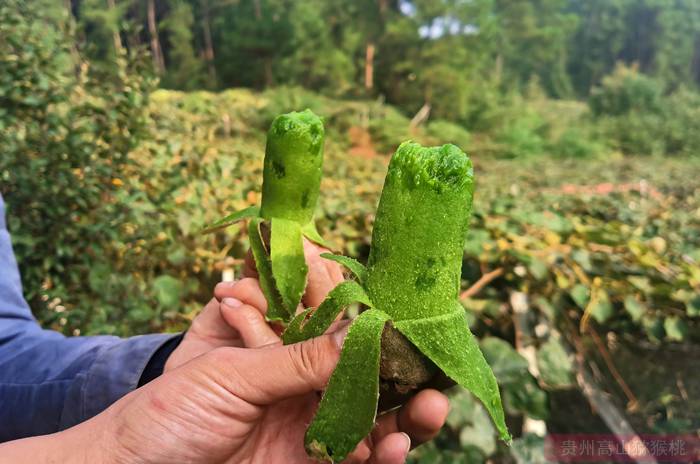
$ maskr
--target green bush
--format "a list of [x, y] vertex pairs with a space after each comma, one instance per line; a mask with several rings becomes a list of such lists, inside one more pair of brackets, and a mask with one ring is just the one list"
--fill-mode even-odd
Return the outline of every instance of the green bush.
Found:
[[661, 155], [666, 154], [666, 141], [663, 134], [663, 127], [665, 123], [659, 114], [634, 112], [621, 116], [603, 116], [598, 118], [597, 122], [603, 135], [610, 143], [613, 148], [627, 155]]
[[267, 102], [260, 114], [258, 125], [261, 129], [266, 130], [272, 121], [277, 115], [300, 109], [310, 109], [317, 114], [327, 115], [326, 110], [328, 106], [325, 98], [311, 91], [298, 87], [292, 87], [283, 86], [267, 90], [262, 94]]
[[683, 87], [668, 95], [664, 94], [661, 83], [647, 76], [640, 74], [633, 68], [618, 66], [614, 73], [604, 78], [600, 86], [593, 90], [589, 103], [594, 120], [604, 138], [608, 140], [612, 148], [626, 154], [655, 155], [694, 155], [700, 152], [700, 136], [696, 130], [698, 118], [700, 114], [700, 95]]
[[464, 128], [461, 126], [452, 122], [438, 119], [429, 123], [427, 127], [427, 134], [435, 140], [430, 143], [439, 144], [452, 143], [458, 146], [464, 150], [468, 150], [470, 145], [471, 137], [470, 133]]
[[463, 123], [466, 128], [473, 132], [491, 133], [501, 125], [504, 117], [504, 109], [513, 105], [513, 95], [502, 93], [496, 82], [478, 80], [472, 83], [472, 89], [469, 96], [468, 107], [468, 111]]
[[669, 154], [678, 154], [694, 156], [700, 155], [700, 131], [698, 127], [700, 119], [700, 94], [685, 88], [680, 88], [669, 96], [665, 101], [663, 115], [663, 134], [665, 141], [665, 151]]
[[494, 140], [498, 143], [500, 147], [497, 154], [501, 157], [508, 158], [522, 158], [545, 153], [546, 136], [547, 138], [546, 127], [543, 120], [537, 113], [526, 107], [514, 107], [511, 111], [509, 118], [501, 128], [495, 133]]
[[646, 155], [663, 153], [665, 146], [662, 130], [662, 86], [656, 80], [638, 73], [634, 68], [618, 65], [614, 72], [603, 79], [600, 85], [592, 90], [589, 102], [591, 112], [604, 137], [609, 140], [612, 148], [627, 154], [637, 154]]
[[[87, 330], [112, 331], [109, 321], [118, 321], [138, 288], [130, 269], [121, 275], [113, 260], [121, 254], [120, 246], [126, 239], [120, 226], [130, 218], [129, 204], [120, 201], [118, 191], [123, 182], [119, 173], [131, 163], [128, 154], [145, 135], [144, 111], [152, 81], [142, 64], [145, 58], [118, 57], [115, 70], [107, 74], [90, 68], [70, 46], [72, 30], [64, 8], [53, 6], [54, 2], [10, 0], [0, 7], [0, 70], [0, 146], [4, 147], [0, 161], [0, 188], [7, 203], [9, 227], [22, 274], [26, 294], [39, 319], [60, 329], [78, 326]], [[105, 279], [95, 288], [94, 274], [103, 268]], [[96, 306], [107, 298], [118, 307], [112, 313], [108, 305]], [[108, 282], [124, 291], [105, 290]]]
[[554, 142], [550, 144], [548, 150], [553, 156], [565, 158], [587, 158], [599, 156], [605, 153], [606, 149], [604, 145], [588, 130], [575, 127], [570, 127], [563, 132]]
[[592, 90], [589, 100], [589, 104], [594, 115], [621, 116], [634, 112], [652, 113], [657, 114], [661, 113], [663, 87], [660, 83], [652, 78], [639, 73], [636, 69], [619, 64], [611, 75], [604, 77], [600, 85]]
[[382, 105], [375, 105], [370, 113], [369, 130], [377, 150], [382, 153], [390, 153], [394, 151], [401, 142], [412, 137], [409, 128], [410, 120], [403, 114], [394, 107]]

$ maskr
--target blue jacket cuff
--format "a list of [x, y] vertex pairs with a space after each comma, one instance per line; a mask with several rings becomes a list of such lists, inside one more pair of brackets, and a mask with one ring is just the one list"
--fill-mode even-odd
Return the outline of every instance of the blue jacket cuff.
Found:
[[111, 345], [105, 346], [95, 358], [93, 363], [85, 373], [81, 374], [82, 379], [76, 379], [67, 394], [66, 400], [61, 418], [60, 429], [64, 429], [84, 421], [98, 414], [125, 395], [136, 389], [143, 372], [153, 355], [157, 352], [159, 348], [171, 340], [180, 336], [180, 334], [153, 334], [131, 337]]

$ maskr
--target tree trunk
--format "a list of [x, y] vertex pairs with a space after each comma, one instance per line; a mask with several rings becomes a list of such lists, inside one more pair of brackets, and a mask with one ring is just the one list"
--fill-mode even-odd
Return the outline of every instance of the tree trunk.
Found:
[[[71, 58], [74, 70], [76, 76], [79, 76], [82, 62], [75, 40], [70, 40], [70, 50]], [[73, 14], [73, 9], [71, 0], [64, 0], [64, 6], [66, 7], [68, 16], [67, 17], [67, 21], [71, 24], [75, 24], [75, 17]]]
[[255, 16], [257, 20], [260, 20], [262, 16], [260, 0], [254, 0]]
[[204, 37], [205, 49], [204, 54], [207, 64], [210, 82], [211, 87], [215, 87], [217, 83], [217, 78], [216, 69], [214, 63], [215, 54], [214, 53], [213, 42], [210, 24], [210, 13], [209, 0], [202, 0], [202, 26]]
[[495, 80], [497, 84], [501, 82], [502, 73], [503, 67], [503, 56], [499, 53], [496, 58], [495, 65], [495, 70], [494, 74]]
[[373, 74], [374, 68], [373, 63], [375, 51], [375, 47], [374, 43], [370, 42], [366, 45], [365, 68], [365, 88], [367, 91], [371, 91], [373, 87]]
[[272, 65], [272, 57], [266, 56], [264, 59], [264, 69], [265, 87], [268, 88], [272, 86], [274, 82], [273, 78]]
[[692, 78], [698, 83], [700, 83], [700, 37], [695, 41], [694, 48], [694, 52], [691, 66]]
[[[123, 45], [121, 39], [118, 24], [117, 27], [113, 32], [113, 42], [116, 54], [120, 54], [123, 49]], [[107, 0], [108, 7], [111, 12], [115, 9], [115, 0]]]
[[431, 108], [429, 101], [426, 101], [424, 104], [411, 120], [409, 124], [409, 130], [412, 134], [417, 127], [424, 123], [428, 119], [430, 114]]
[[158, 34], [155, 11], [155, 0], [148, 0], [147, 7], [147, 16], [149, 32], [150, 36], [151, 48], [155, 67], [159, 74], [163, 74], [165, 71], [165, 65]]
[[[263, 63], [264, 81], [264, 85], [267, 89], [273, 85], [273, 57], [270, 55], [263, 57]], [[262, 8], [260, 0], [253, 0], [254, 8], [254, 12], [256, 21], [260, 21], [262, 18]], [[271, 54], [274, 52], [270, 51], [268, 52]]]

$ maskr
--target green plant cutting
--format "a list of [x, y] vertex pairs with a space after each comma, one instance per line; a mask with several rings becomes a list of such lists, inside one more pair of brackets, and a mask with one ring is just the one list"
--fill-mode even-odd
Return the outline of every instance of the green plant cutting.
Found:
[[288, 321], [293, 317], [301, 300], [306, 284], [308, 269], [304, 258], [303, 237], [327, 247], [317, 230], [314, 221], [314, 213], [319, 195], [323, 161], [324, 129], [321, 119], [308, 109], [301, 112], [292, 112], [278, 116], [273, 121], [267, 135], [263, 174], [262, 198], [260, 207], [254, 206], [232, 213], [208, 227], [204, 232], [210, 232], [222, 229], [242, 220], [249, 219], [248, 230], [250, 246], [256, 265], [262, 290], [268, 302], [267, 318], [271, 320]]
[[[456, 146], [425, 147], [413, 142], [405, 142], [397, 150], [390, 162], [376, 215], [367, 267], [348, 257], [329, 254], [322, 255], [346, 266], [356, 278], [337, 285], [317, 309], [311, 308], [293, 318], [282, 337], [286, 344], [298, 342], [324, 333], [342, 310], [351, 304], [359, 302], [367, 308], [352, 321], [345, 339], [339, 362], [330, 379], [315, 416], [307, 431], [305, 441], [307, 452], [314, 458], [332, 462], [342, 461], [372, 429], [384, 396], [406, 398], [423, 388], [439, 384], [444, 377], [467, 388], [482, 402], [494, 421], [502, 439], [510, 442], [496, 380], [467, 324], [465, 312], [458, 299], [464, 242], [468, 231], [474, 187], [473, 168], [470, 158]], [[391, 399], [387, 407], [398, 405]]]

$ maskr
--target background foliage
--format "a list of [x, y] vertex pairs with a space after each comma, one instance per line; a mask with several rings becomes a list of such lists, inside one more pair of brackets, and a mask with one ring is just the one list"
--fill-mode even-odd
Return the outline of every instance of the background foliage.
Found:
[[[408, 137], [426, 144], [453, 142], [466, 149], [475, 161], [478, 183], [474, 217], [463, 257], [464, 308], [501, 385], [515, 444], [509, 450], [499, 444], [483, 408], [468, 393], [455, 392], [447, 430], [413, 456], [417, 462], [543, 462], [541, 432], [605, 432], [606, 427], [581, 394], [577, 375], [583, 365], [595, 364], [594, 377], [638, 432], [697, 432], [700, 391], [694, 361], [700, 353], [700, 191], [698, 64], [698, 6], [690, 0], [399, 2], [386, 1], [168, 0], [143, 2], [87, 0], [58, 4], [44, 0], [8, 0], [0, 6], [0, 185], [28, 299], [41, 324], [68, 334], [112, 333], [122, 335], [183, 328], [207, 300], [223, 269], [238, 269], [248, 243], [239, 227], [204, 237], [200, 227], [233, 210], [259, 203], [265, 131], [276, 114], [307, 107], [324, 117], [328, 136], [318, 223], [322, 233], [346, 254], [366, 260], [375, 208], [391, 151]], [[376, 57], [366, 59], [371, 44]]]

